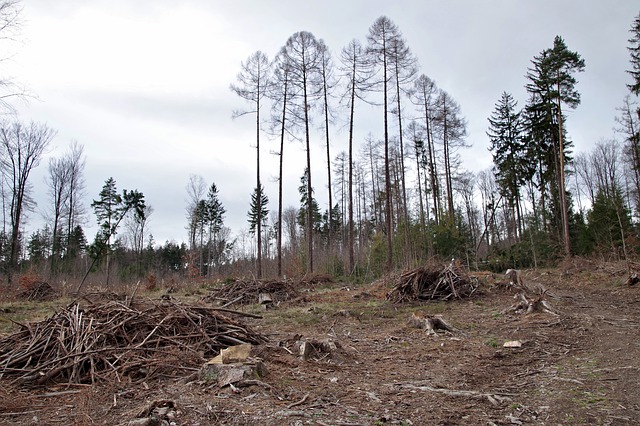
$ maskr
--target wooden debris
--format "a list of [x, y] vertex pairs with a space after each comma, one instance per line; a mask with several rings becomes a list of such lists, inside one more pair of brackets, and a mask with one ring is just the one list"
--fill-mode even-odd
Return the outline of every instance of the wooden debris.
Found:
[[446, 331], [452, 333], [456, 330], [451, 326], [439, 315], [431, 316], [433, 315], [420, 316], [413, 313], [409, 321], [409, 325], [415, 328], [424, 329], [430, 334], [435, 334], [439, 331]]
[[312, 359], [319, 360], [325, 359], [329, 361], [334, 360], [339, 360], [348, 357], [347, 353], [339, 342], [330, 339], [324, 340], [303, 339], [302, 335], [297, 334], [288, 339], [279, 342], [278, 346], [284, 349], [291, 354], [305, 361]]
[[420, 300], [442, 300], [459, 299], [470, 297], [477, 289], [479, 285], [477, 278], [468, 275], [452, 262], [451, 264], [443, 268], [431, 267], [423, 267], [405, 272], [399, 277], [398, 283], [387, 295], [387, 299], [397, 303]]
[[266, 368], [262, 362], [258, 361], [254, 363], [212, 364], [206, 364], [200, 373], [200, 378], [207, 382], [215, 382], [217, 386], [222, 387], [238, 383], [248, 379], [253, 379], [263, 377], [266, 373]]
[[43, 301], [55, 299], [57, 295], [56, 291], [46, 282], [42, 281], [35, 281], [21, 286], [23, 289], [17, 296], [19, 299], [31, 301]]
[[406, 389], [426, 392], [441, 393], [450, 396], [455, 396], [467, 398], [481, 399], [485, 399], [495, 406], [497, 406], [504, 402], [510, 402], [512, 394], [496, 393], [487, 393], [468, 390], [462, 390], [442, 388], [438, 388], [424, 385], [422, 386], [411, 384], [394, 384], [391, 386], [398, 386], [402, 389]]
[[13, 378], [16, 383], [39, 385], [51, 383], [90, 383], [109, 378], [121, 381], [125, 376], [132, 380], [145, 380], [158, 375], [175, 374], [180, 371], [191, 371], [198, 367], [208, 358], [215, 356], [225, 347], [246, 343], [256, 344], [266, 341], [265, 337], [253, 331], [235, 319], [215, 308], [182, 304], [171, 300], [154, 301], [149, 299], [136, 299], [128, 305], [115, 301], [84, 307], [73, 304], [44, 321], [24, 324], [21, 331], [0, 339], [0, 378]]
[[509, 279], [509, 285], [524, 291], [529, 291], [529, 289], [526, 285], [522, 279], [520, 270], [508, 269], [505, 274]]
[[210, 294], [203, 298], [203, 301], [209, 302], [222, 301], [232, 301], [241, 305], [252, 304], [266, 304], [271, 305], [297, 297], [298, 293], [289, 282], [285, 281], [265, 280], [243, 280], [239, 279], [234, 281], [226, 283], [216, 289], [212, 290]]
[[327, 274], [315, 273], [307, 274], [300, 280], [300, 285], [314, 286], [319, 284], [323, 284], [330, 283], [334, 282], [333, 277]]
[[536, 312], [540, 312], [549, 313], [554, 315], [558, 315], [544, 298], [548, 294], [546, 290], [541, 290], [536, 294], [527, 296], [524, 291], [514, 296], [514, 297], [518, 302], [502, 312], [503, 313], [519, 313], [530, 314]]

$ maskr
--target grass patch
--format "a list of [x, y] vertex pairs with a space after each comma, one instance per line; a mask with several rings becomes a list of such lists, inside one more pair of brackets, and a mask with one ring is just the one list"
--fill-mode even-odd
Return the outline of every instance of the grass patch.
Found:
[[57, 299], [50, 301], [17, 301], [0, 303], [0, 335], [10, 334], [19, 330], [19, 326], [15, 323], [35, 322], [43, 320], [55, 313], [60, 308], [67, 305], [70, 301], [69, 299]]

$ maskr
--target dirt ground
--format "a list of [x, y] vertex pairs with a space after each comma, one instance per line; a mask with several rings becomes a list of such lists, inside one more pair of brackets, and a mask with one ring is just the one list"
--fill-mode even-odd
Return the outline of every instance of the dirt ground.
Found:
[[[545, 286], [553, 297], [547, 299], [557, 315], [546, 313], [519, 314], [503, 312], [515, 303], [513, 291], [495, 285], [505, 278], [486, 273], [477, 274], [483, 286], [472, 298], [462, 301], [394, 305], [384, 299], [392, 284], [381, 282], [352, 287], [337, 283], [306, 291], [303, 296], [264, 312], [261, 319], [246, 319], [247, 324], [269, 337], [269, 343], [253, 349], [266, 368], [266, 375], [245, 382], [243, 387], [218, 386], [200, 377], [164, 377], [145, 382], [104, 383], [92, 386], [61, 386], [42, 389], [24, 389], [5, 384], [0, 390], [0, 424], [156, 425], [388, 425], [640, 425], [640, 286], [624, 286], [627, 275], [623, 265], [585, 263], [548, 271], [526, 271], [523, 275], [525, 283]], [[430, 334], [407, 324], [412, 315], [438, 314], [456, 329], [453, 333]], [[286, 342], [301, 339], [336, 342], [337, 350], [304, 360]], [[521, 341], [520, 348], [503, 347], [504, 342]]]

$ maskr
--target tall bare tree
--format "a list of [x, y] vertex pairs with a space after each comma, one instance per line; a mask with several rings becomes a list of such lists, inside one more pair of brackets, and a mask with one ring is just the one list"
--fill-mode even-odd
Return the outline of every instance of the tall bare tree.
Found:
[[342, 99], [346, 102], [349, 109], [348, 161], [348, 261], [349, 270], [351, 274], [355, 268], [354, 249], [354, 225], [353, 210], [354, 198], [353, 194], [354, 178], [354, 170], [353, 142], [354, 128], [355, 106], [356, 99], [364, 100], [366, 93], [372, 88], [372, 69], [364, 48], [358, 40], [354, 39], [349, 44], [342, 49], [340, 57], [341, 66], [340, 69], [343, 77], [344, 85], [346, 89]]
[[50, 259], [50, 274], [53, 276], [56, 272], [56, 263], [58, 259], [62, 254], [61, 233], [61, 222], [64, 212], [67, 207], [69, 198], [69, 186], [71, 178], [69, 164], [67, 158], [63, 157], [59, 158], [52, 158], [49, 160], [47, 180], [48, 189], [51, 205], [51, 217], [52, 243]]
[[617, 109], [620, 114], [616, 119], [620, 126], [616, 131], [622, 134], [626, 143], [624, 148], [627, 155], [625, 156], [630, 166], [632, 173], [632, 178], [634, 185], [634, 190], [636, 210], [636, 214], [640, 214], [640, 109], [628, 94], [624, 99], [623, 106]]
[[400, 168], [399, 170], [401, 185], [404, 242], [405, 262], [409, 254], [409, 236], [408, 232], [409, 220], [405, 174], [406, 169], [404, 160], [405, 156], [404, 151], [403, 126], [402, 115], [402, 105], [401, 100], [403, 95], [408, 93], [407, 86], [412, 84], [418, 71], [418, 62], [416, 57], [412, 53], [403, 37], [399, 34], [391, 40], [390, 58], [392, 65], [392, 69], [394, 88], [394, 96], [396, 104], [394, 111], [397, 117], [398, 125], [398, 131]]
[[[322, 78], [321, 71], [323, 56], [323, 50], [320, 44], [313, 34], [309, 32], [303, 31], [294, 34], [288, 39], [282, 51], [283, 57], [290, 66], [291, 78], [291, 83], [294, 90], [298, 95], [295, 102], [300, 108], [301, 116], [294, 116], [293, 127], [302, 127], [303, 131], [306, 150], [306, 157], [307, 193], [312, 194], [311, 152], [310, 137], [310, 110], [316, 102], [322, 91]], [[312, 197], [308, 197], [307, 203], [306, 226], [307, 250], [307, 272], [313, 272], [313, 210]]]
[[436, 103], [439, 90], [436, 86], [435, 82], [427, 76], [422, 73], [414, 82], [414, 87], [411, 96], [413, 103], [419, 108], [423, 122], [424, 127], [426, 147], [426, 159], [428, 171], [431, 194], [433, 199], [434, 219], [435, 224], [438, 225], [441, 212], [439, 179], [436, 166], [436, 157], [434, 141], [434, 123], [436, 116]]
[[[4, 0], [0, 2], [0, 42], [10, 41], [9, 42], [15, 41], [19, 34], [22, 26], [21, 15], [22, 8], [19, 0]], [[11, 102], [14, 98], [23, 98], [27, 97], [27, 93], [25, 89], [15, 82], [13, 78], [8, 76], [0, 77], [0, 110], [7, 112], [14, 112], [15, 110]], [[3, 46], [3, 51], [6, 52], [6, 46]], [[1, 61], [7, 58], [1, 58]]]
[[67, 222], [66, 237], [67, 235], [67, 246], [70, 245], [74, 229], [75, 229], [87, 214], [86, 209], [82, 202], [85, 195], [85, 185], [84, 172], [86, 161], [86, 157], [84, 154], [84, 146], [80, 144], [76, 141], [72, 141], [70, 145], [69, 150], [65, 156], [69, 171], [68, 192], [66, 216]]
[[391, 182], [389, 148], [389, 87], [393, 74], [392, 69], [393, 63], [392, 58], [394, 45], [399, 42], [400, 34], [398, 27], [386, 16], [380, 16], [369, 29], [367, 37], [368, 44], [367, 51], [371, 59], [382, 73], [380, 83], [383, 99], [384, 148], [385, 190], [385, 223], [387, 243], [387, 262], [386, 267], [387, 271], [391, 271], [393, 266], [393, 239], [391, 197]]
[[[267, 96], [270, 74], [270, 63], [266, 55], [262, 51], [257, 51], [241, 64], [241, 71], [237, 76], [237, 84], [232, 84], [231, 89], [239, 96], [248, 102], [252, 106], [247, 110], [233, 112], [235, 117], [247, 114], [256, 114], [256, 177], [257, 199], [262, 200], [262, 187], [260, 173], [260, 112], [262, 100]], [[257, 247], [261, 248], [261, 234], [262, 222], [261, 213], [262, 209], [258, 208], [257, 227]], [[262, 261], [261, 250], [258, 248], [257, 261], [257, 277], [262, 279]]]
[[0, 128], [0, 168], [4, 183], [8, 189], [10, 219], [11, 223], [11, 237], [9, 263], [7, 269], [7, 281], [12, 284], [12, 276], [18, 265], [20, 233], [23, 217], [32, 207], [29, 197], [30, 190], [29, 177], [33, 169], [39, 165], [43, 154], [54, 137], [56, 132], [46, 125], [32, 122], [28, 125], [18, 122], [3, 124]]
[[73, 140], [68, 151], [61, 157], [50, 159], [46, 179], [50, 201], [50, 210], [46, 215], [51, 224], [52, 236], [52, 243], [50, 261], [50, 274], [55, 275], [57, 271], [56, 262], [69, 250], [69, 246], [73, 237], [73, 231], [85, 212], [80, 200], [84, 197], [84, 180], [83, 175], [85, 160], [83, 153], [83, 147]]
[[329, 205], [328, 212], [328, 222], [327, 247], [330, 254], [333, 249], [333, 198], [331, 177], [330, 132], [329, 128], [330, 118], [330, 113], [329, 98], [337, 84], [334, 74], [334, 67], [330, 52], [323, 40], [318, 40], [318, 48], [320, 52], [320, 76], [322, 83], [321, 94], [321, 98], [323, 113], [323, 126], [325, 134], [326, 156], [327, 163], [328, 201]]
[[457, 163], [456, 152], [457, 148], [470, 146], [465, 143], [464, 139], [466, 135], [466, 122], [461, 115], [459, 106], [447, 92], [441, 90], [437, 100], [438, 110], [438, 117], [441, 128], [441, 141], [443, 148], [443, 156], [445, 180], [445, 185], [447, 193], [447, 207], [449, 219], [453, 224], [455, 211], [454, 209], [453, 176]]
[[186, 188], [188, 198], [186, 210], [188, 222], [189, 242], [191, 250], [196, 250], [196, 239], [198, 228], [198, 221], [199, 217], [198, 212], [198, 204], [203, 200], [207, 187], [203, 177], [199, 175], [190, 175]]
[[291, 101], [294, 95], [291, 85], [290, 67], [283, 55], [282, 49], [274, 60], [272, 66], [273, 74], [269, 92], [269, 96], [272, 100], [271, 121], [272, 130], [279, 133], [280, 146], [278, 154], [279, 160], [278, 191], [278, 210], [276, 235], [277, 243], [277, 275], [282, 277], [282, 272], [283, 226], [283, 178], [284, 148], [285, 136], [287, 133], [287, 123], [292, 112], [293, 103]]

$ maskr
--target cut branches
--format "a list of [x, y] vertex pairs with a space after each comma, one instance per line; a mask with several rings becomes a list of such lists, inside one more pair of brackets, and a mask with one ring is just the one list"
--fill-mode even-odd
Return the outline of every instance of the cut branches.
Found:
[[477, 290], [479, 283], [476, 277], [469, 276], [452, 262], [451, 264], [443, 268], [431, 267], [423, 267], [405, 272], [398, 278], [398, 283], [387, 295], [387, 299], [395, 303], [399, 303], [420, 300], [440, 300], [461, 299], [469, 297]]
[[21, 330], [0, 340], [0, 378], [12, 378], [15, 382], [30, 385], [42, 385], [52, 383], [93, 383], [100, 380], [111, 378], [121, 381], [126, 377], [130, 381], [144, 380], [161, 375], [172, 375], [197, 368], [207, 359], [217, 355], [223, 348], [244, 343], [259, 344], [267, 339], [236, 320], [214, 308], [182, 304], [171, 300], [158, 301], [137, 299], [129, 305], [114, 301], [83, 307], [73, 304], [44, 321], [24, 324]]

